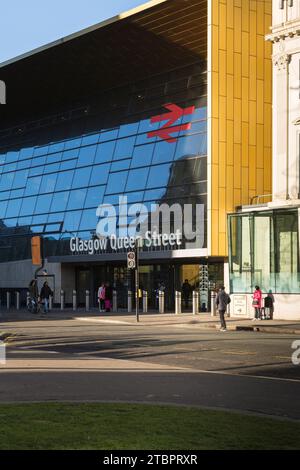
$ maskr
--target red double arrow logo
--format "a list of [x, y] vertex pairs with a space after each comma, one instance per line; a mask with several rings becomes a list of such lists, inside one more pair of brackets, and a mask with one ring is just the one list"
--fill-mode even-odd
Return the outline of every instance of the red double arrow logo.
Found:
[[163, 106], [171, 112], [162, 115], [158, 115], [151, 118], [151, 123], [161, 122], [167, 120], [166, 124], [163, 125], [160, 129], [153, 131], [149, 132], [147, 135], [148, 138], [159, 137], [169, 143], [173, 143], [177, 141], [176, 137], [172, 137], [172, 134], [182, 131], [189, 130], [191, 127], [191, 123], [182, 124], [182, 125], [173, 126], [174, 123], [183, 116], [193, 114], [195, 111], [195, 105], [184, 109], [172, 103], [168, 103]]

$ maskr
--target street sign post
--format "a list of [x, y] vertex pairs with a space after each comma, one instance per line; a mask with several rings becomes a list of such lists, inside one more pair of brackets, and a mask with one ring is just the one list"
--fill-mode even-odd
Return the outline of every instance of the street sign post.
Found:
[[135, 290], [136, 310], [136, 321], [139, 322], [139, 280], [138, 259], [138, 243], [136, 242], [134, 251], [131, 251], [127, 253], [127, 268], [130, 269], [134, 269], [135, 271]]

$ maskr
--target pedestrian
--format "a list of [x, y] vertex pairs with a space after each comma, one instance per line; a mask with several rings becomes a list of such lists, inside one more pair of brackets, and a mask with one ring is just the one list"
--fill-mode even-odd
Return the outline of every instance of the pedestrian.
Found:
[[105, 288], [105, 310], [106, 312], [110, 312], [112, 307], [112, 289], [110, 285], [110, 283], [106, 283]]
[[40, 297], [43, 304], [44, 302], [44, 312], [46, 315], [49, 311], [49, 300], [50, 296], [53, 296], [53, 293], [50, 287], [49, 286], [47, 281], [45, 281], [41, 290], [40, 295]]
[[264, 300], [265, 314], [265, 318], [268, 319], [273, 319], [274, 307], [274, 303], [275, 301], [274, 296], [271, 289], [268, 293]]
[[39, 297], [37, 281], [36, 279], [32, 279], [30, 283], [28, 288], [29, 290], [29, 298], [28, 309], [33, 313], [38, 313], [39, 309]]
[[98, 295], [99, 311], [101, 312], [105, 312], [105, 283], [102, 283], [98, 290]]
[[191, 285], [189, 284], [188, 279], [185, 279], [185, 281], [182, 286], [182, 292], [183, 298], [185, 305], [186, 310], [189, 306], [189, 300], [192, 294], [193, 289]]
[[257, 320], [261, 320], [261, 316], [262, 300], [262, 291], [261, 291], [259, 286], [255, 286], [255, 290], [253, 294], [253, 300], [252, 305], [255, 310], [255, 315], [253, 319], [253, 321]]
[[218, 309], [220, 317], [221, 325], [220, 331], [227, 331], [226, 323], [225, 318], [225, 313], [227, 309], [227, 305], [229, 304], [231, 300], [229, 295], [226, 293], [225, 288], [223, 285], [219, 290], [219, 291], [216, 298], [216, 305]]

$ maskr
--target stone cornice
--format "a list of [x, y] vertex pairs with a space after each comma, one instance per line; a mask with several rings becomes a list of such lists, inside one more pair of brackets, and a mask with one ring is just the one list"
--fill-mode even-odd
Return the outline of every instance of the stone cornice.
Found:
[[300, 36], [300, 19], [297, 19], [297, 21], [290, 22], [275, 26], [272, 27], [272, 33], [265, 36], [267, 41], [275, 42], [279, 42], [280, 40], [284, 40], [288, 38], [292, 38], [296, 36]]

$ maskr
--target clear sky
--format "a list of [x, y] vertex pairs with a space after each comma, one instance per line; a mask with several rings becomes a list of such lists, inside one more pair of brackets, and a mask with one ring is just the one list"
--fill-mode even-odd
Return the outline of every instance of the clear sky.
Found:
[[128, 10], [141, 4], [146, 3], [147, 0], [0, 0], [0, 63], [23, 53], [89, 26]]

